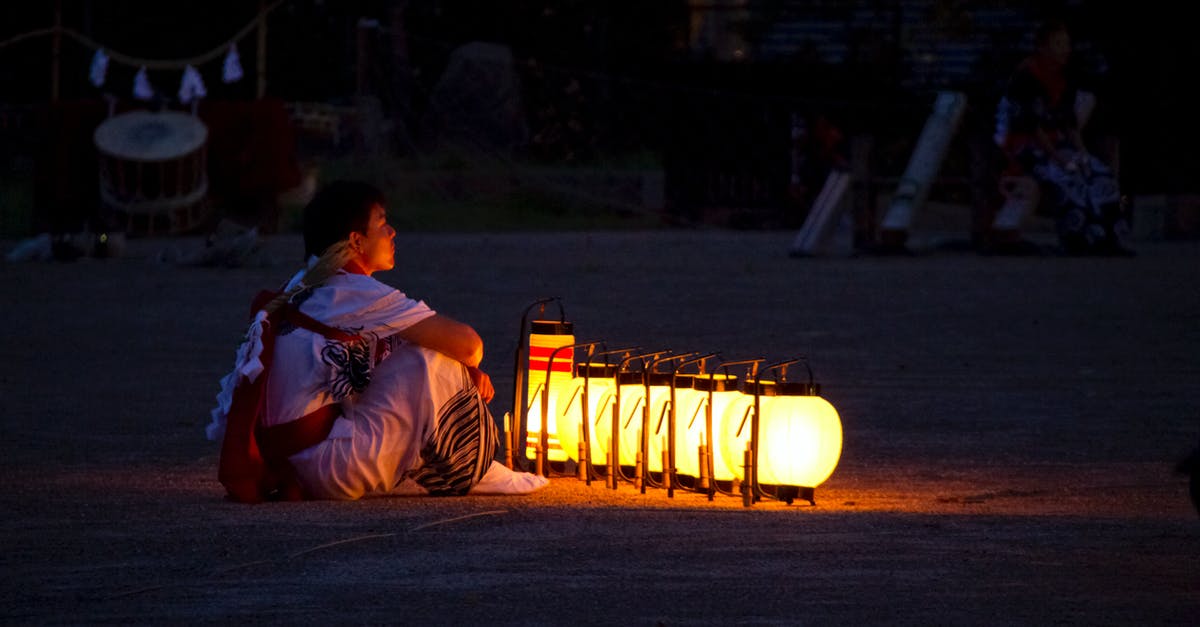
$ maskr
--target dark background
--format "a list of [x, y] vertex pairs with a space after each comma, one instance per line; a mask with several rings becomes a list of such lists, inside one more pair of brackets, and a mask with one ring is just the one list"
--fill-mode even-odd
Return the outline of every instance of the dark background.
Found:
[[[1012, 66], [1029, 51], [1032, 25], [1048, 16], [1066, 18], [1074, 33], [1076, 74], [1100, 98], [1088, 138], [1119, 137], [1122, 191], [1134, 195], [1196, 193], [1199, 158], [1193, 144], [1199, 129], [1187, 81], [1200, 56], [1180, 3], [896, 1], [798, 2], [763, 0], [747, 3], [735, 29], [754, 45], [746, 58], [731, 63], [695, 42], [693, 16], [732, 11], [730, 2], [454, 2], [287, 0], [268, 14], [266, 99], [354, 105], [362, 95], [373, 97], [396, 128], [390, 150], [401, 155], [427, 149], [429, 129], [423, 124], [432, 91], [452, 52], [463, 43], [481, 40], [506, 44], [513, 51], [531, 136], [512, 156], [531, 162], [605, 167], [614, 157], [638, 152], [655, 155], [668, 170], [701, 169], [723, 154], [743, 163], [751, 152], [786, 152], [779, 143], [789, 110], [829, 117], [846, 136], [868, 133], [876, 138], [878, 170], [890, 175], [902, 168], [934, 92], [945, 88], [966, 92], [970, 105], [958, 143], [985, 141], [990, 134], [995, 100]], [[95, 89], [86, 79], [93, 50], [65, 36], [61, 45], [60, 103], [50, 104], [51, 37], [45, 34], [0, 47], [0, 107], [5, 156], [29, 152], [37, 163], [65, 157], [48, 154], [47, 127], [78, 125], [83, 133], [94, 124], [104, 90], [127, 99], [135, 68], [111, 62], [105, 88]], [[63, 25], [125, 54], [154, 59], [180, 59], [212, 49], [254, 19], [260, 4], [242, 1], [184, 2], [61, 0]], [[833, 64], [802, 45], [788, 53], [766, 54], [764, 42], [775, 26], [790, 19], [846, 24], [832, 35], [846, 52]], [[220, 82], [220, 59], [200, 66], [211, 103], [254, 101], [256, 69], [255, 30], [237, 41], [246, 77], [230, 85]], [[964, 41], [985, 31], [991, 39], [967, 73], [948, 73], [942, 60], [924, 58], [919, 41]], [[7, 3], [0, 14], [0, 41], [53, 24], [55, 2]], [[179, 70], [151, 70], [149, 79], [169, 96], [177, 86]], [[965, 158], [951, 156], [944, 175], [964, 177]], [[296, 182], [294, 170], [266, 177], [278, 187]], [[747, 167], [766, 171], [780, 160], [763, 160]], [[979, 15], [1004, 15], [1004, 23], [989, 23]], [[872, 30], [853, 29], [871, 15]], [[274, 150], [291, 151], [286, 136]], [[87, 204], [87, 197], [55, 204]], [[238, 200], [251, 209], [259, 200]]]

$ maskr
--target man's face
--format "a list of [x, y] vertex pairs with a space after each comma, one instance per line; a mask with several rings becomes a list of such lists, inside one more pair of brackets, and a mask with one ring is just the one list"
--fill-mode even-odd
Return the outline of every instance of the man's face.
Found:
[[357, 234], [359, 259], [365, 271], [369, 274], [379, 271], [392, 270], [395, 265], [395, 251], [394, 238], [396, 234], [395, 229], [388, 224], [386, 211], [383, 206], [376, 204], [372, 207], [371, 214], [365, 234]]

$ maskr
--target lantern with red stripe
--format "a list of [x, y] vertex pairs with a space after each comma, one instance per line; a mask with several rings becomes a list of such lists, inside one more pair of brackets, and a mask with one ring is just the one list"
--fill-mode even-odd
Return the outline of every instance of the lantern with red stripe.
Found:
[[[529, 346], [526, 433], [526, 457], [536, 457], [542, 441], [542, 429], [547, 431], [547, 448], [543, 459], [550, 461], [565, 461], [569, 458], [562, 446], [557, 433], [557, 421], [554, 416], [558, 406], [558, 396], [569, 392], [573, 372], [574, 348], [573, 324], [564, 320], [535, 320], [530, 323]], [[544, 417], [544, 412], [550, 415], [549, 421]]]

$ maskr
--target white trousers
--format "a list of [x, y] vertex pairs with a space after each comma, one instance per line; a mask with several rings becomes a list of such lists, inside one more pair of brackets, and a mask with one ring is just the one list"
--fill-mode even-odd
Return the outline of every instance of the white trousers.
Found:
[[[446, 404], [467, 389], [475, 390], [465, 367], [460, 363], [435, 351], [408, 344], [402, 344], [374, 368], [370, 384], [356, 398], [343, 401], [344, 416], [338, 419], [327, 441], [290, 457], [301, 483], [311, 498], [348, 500], [357, 499], [370, 494], [385, 494], [395, 489], [408, 473], [422, 464], [421, 451], [437, 431], [439, 412]], [[483, 460], [485, 471], [491, 459]]]

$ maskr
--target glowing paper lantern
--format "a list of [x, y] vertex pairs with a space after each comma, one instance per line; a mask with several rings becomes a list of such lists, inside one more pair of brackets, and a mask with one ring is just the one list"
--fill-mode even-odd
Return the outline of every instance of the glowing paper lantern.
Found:
[[[581, 363], [576, 366], [576, 376], [562, 393], [558, 394], [558, 405], [556, 411], [557, 434], [563, 451], [569, 458], [578, 459], [582, 434], [581, 430], [586, 423], [588, 440], [590, 444], [588, 456], [593, 464], [605, 465], [607, 452], [606, 437], [610, 432], [606, 427], [610, 425], [612, 406], [615, 396], [615, 365], [604, 363]], [[585, 383], [587, 399], [584, 406]]]
[[678, 474], [698, 477], [702, 476], [699, 461], [699, 450], [703, 445], [713, 457], [714, 479], [728, 480], [733, 478], [722, 456], [723, 452], [719, 446], [712, 446], [708, 440], [706, 413], [711, 406], [713, 423], [713, 438], [720, 439], [720, 418], [732, 402], [740, 397], [737, 376], [719, 373], [693, 375], [693, 392], [687, 395], [687, 404], [680, 402], [677, 412], [675, 463]]
[[648, 431], [648, 458], [645, 462], [646, 468], [657, 473], [662, 471], [662, 459], [665, 446], [663, 439], [667, 434], [666, 413], [669, 409], [671, 382], [674, 375], [681, 386], [690, 387], [690, 375], [646, 371], [618, 373], [618, 383], [621, 387], [620, 394], [620, 423], [619, 464], [627, 466], [636, 465], [638, 456], [642, 449], [643, 430]]
[[782, 384], [778, 393], [764, 412], [760, 428], [758, 463], [758, 480], [764, 484], [816, 487], [831, 475], [839, 460], [842, 447], [842, 431], [840, 418], [835, 408], [820, 396], [803, 394], [795, 384]]
[[[644, 406], [646, 402], [645, 373], [638, 371], [617, 372], [616, 381], [618, 388], [615, 397], [614, 407], [617, 412], [619, 431], [617, 447], [618, 455], [618, 464], [622, 466], [636, 466], [637, 455], [640, 450], [641, 434]], [[603, 451], [608, 452], [608, 444], [606, 440]]]
[[544, 412], [552, 415], [558, 406], [557, 398], [571, 386], [574, 349], [568, 347], [574, 344], [573, 323], [565, 321], [535, 320], [530, 323], [528, 369], [529, 375], [527, 401], [526, 433], [526, 457], [535, 457], [540, 446], [543, 426], [547, 429], [547, 444], [546, 459], [550, 461], [565, 461], [568, 457], [561, 445], [557, 431], [557, 419], [544, 420]]
[[[760, 410], [757, 461], [757, 481], [761, 484], [804, 487], [816, 487], [831, 475], [839, 460], [842, 446], [842, 429], [839, 415], [833, 406], [817, 394], [817, 387], [809, 383], [782, 382], [772, 386], [765, 381], [758, 400]], [[748, 394], [736, 404], [731, 406], [723, 419], [721, 446], [728, 471], [740, 479], [744, 479], [743, 452], [751, 435], [753, 406], [753, 394]], [[774, 394], [768, 392], [773, 386]]]
[[[722, 452], [721, 456], [729, 473], [740, 481], [744, 478], [744, 452], [750, 440], [756, 401], [755, 396], [755, 381], [747, 380], [741, 387], [742, 393], [727, 406], [725, 413], [719, 417], [714, 417], [714, 438], [718, 440], [718, 447]], [[764, 404], [776, 395], [776, 383], [772, 381], [760, 381], [757, 385], [760, 406]]]
[[650, 373], [651, 386], [650, 411], [648, 469], [652, 472], [663, 472], [663, 456], [668, 435], [672, 379], [675, 390], [676, 416], [680, 407], [690, 407], [697, 403], [695, 391], [693, 387], [696, 375], [685, 373]]

